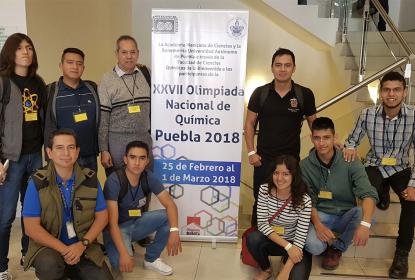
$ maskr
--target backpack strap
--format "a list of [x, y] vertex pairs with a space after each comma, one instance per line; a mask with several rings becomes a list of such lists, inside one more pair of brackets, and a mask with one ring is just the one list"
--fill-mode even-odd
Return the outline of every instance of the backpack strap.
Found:
[[256, 131], [259, 120], [260, 115], [262, 111], [266, 100], [269, 95], [272, 82], [267, 84], [266, 84], [256, 89], [253, 94], [259, 94], [259, 106], [260, 110], [258, 111], [257, 116], [254, 127], [255, 132]]
[[0, 111], [1, 109], [0, 116], [0, 159], [4, 158], [3, 157], [2, 146], [1, 139], [4, 134], [5, 118], [5, 110], [10, 100], [11, 90], [11, 83], [9, 78], [5, 76], [1, 76], [1, 80], [2, 90], [0, 93], [1, 95], [0, 102], [1, 100], [1, 104]]
[[304, 112], [304, 93], [303, 88], [299, 85], [295, 83], [294, 84], [294, 92], [299, 105], [299, 107], [302, 113]]
[[151, 87], [151, 76], [149, 71], [147, 67], [144, 65], [138, 64], [140, 65], [137, 65], [140, 70], [143, 74], [149, 86]]
[[[115, 170], [117, 176], [120, 183], [120, 190], [118, 198], [118, 201], [122, 200], [128, 192], [128, 188], [129, 182], [125, 171], [125, 167], [123, 167]], [[150, 194], [150, 190], [148, 182], [147, 174], [148, 173], [144, 170], [141, 175], [139, 181], [139, 186], [140, 184], [142, 189], [145, 197]]]

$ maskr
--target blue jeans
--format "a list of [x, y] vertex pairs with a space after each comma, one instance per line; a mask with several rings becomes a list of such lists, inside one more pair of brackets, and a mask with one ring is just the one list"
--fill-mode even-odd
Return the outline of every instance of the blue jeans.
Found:
[[[131, 245], [131, 241], [138, 241], [143, 239], [153, 232], [156, 232], [155, 239], [151, 244], [147, 246], [144, 258], [146, 261], [151, 262], [155, 261], [159, 257], [166, 245], [170, 234], [170, 228], [165, 210], [156, 210], [154, 211], [144, 212], [140, 218], [119, 224], [124, 244], [127, 249], [130, 256], [134, 256]], [[117, 269], [119, 268], [119, 253], [110, 235], [109, 230], [105, 230], [103, 233], [104, 242], [107, 254], [113, 267]]]
[[[360, 223], [362, 219], [362, 211], [361, 207], [355, 207], [341, 215], [327, 214], [318, 210], [318, 215], [321, 222], [323, 224], [331, 230], [335, 232], [340, 234], [332, 244], [333, 247], [341, 251], [341, 252], [345, 252], [351, 243], [356, 229]], [[325, 251], [327, 247], [327, 243], [322, 241], [318, 239], [314, 225], [310, 223], [308, 235], [307, 234], [305, 249], [309, 252], [314, 255], [320, 255]]]
[[79, 165], [83, 168], [88, 168], [96, 172], [97, 172], [98, 167], [97, 166], [97, 157], [96, 155], [92, 155], [92, 156], [79, 157], [77, 161]]
[[[40, 151], [36, 153], [22, 155], [18, 161], [11, 161], [7, 173], [6, 181], [0, 187], [0, 273], [8, 269], [8, 261], [9, 244], [11, 227], [16, 215], [16, 211], [19, 194], [20, 192], [20, 201], [23, 205], [24, 196], [26, 191], [28, 178], [35, 171], [42, 166], [42, 156]], [[22, 226], [22, 239], [21, 237], [22, 254], [25, 255], [28, 247], [28, 238], [24, 233], [24, 228], [23, 223], [21, 220]]]

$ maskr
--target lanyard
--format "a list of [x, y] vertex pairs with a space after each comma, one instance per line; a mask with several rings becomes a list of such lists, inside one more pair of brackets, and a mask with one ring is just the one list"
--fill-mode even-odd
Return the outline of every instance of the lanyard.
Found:
[[133, 76], [133, 81], [132, 92], [129, 88], [124, 78], [124, 75], [121, 77], [123, 81], [125, 86], [132, 97], [133, 99], [133, 104], [134, 102], [134, 93], [136, 85], [136, 77], [137, 73], [135, 72]]
[[67, 184], [60, 183], [59, 186], [61, 197], [64, 208], [65, 215], [70, 218], [71, 222], [72, 220], [72, 213], [71, 209], [72, 203], [74, 196], [75, 189], [72, 183], [72, 186], [70, 199], [69, 206], [67, 203], [62, 188], [63, 187], [67, 190], [68, 190], [68, 186], [65, 185]]
[[137, 187], [134, 194], [133, 195], [132, 187], [129, 183], [128, 185], [130, 194], [133, 201], [133, 203], [134, 203], [138, 195], [139, 190], [139, 186]]
[[330, 169], [327, 169], [327, 177], [320, 163], [319, 166], [319, 170], [324, 183], [324, 189], [328, 189], [327, 185], [329, 176], [330, 176]]
[[[399, 118], [399, 120], [393, 122], [393, 129], [392, 140], [389, 139], [389, 127], [391, 124], [392, 119], [387, 119], [388, 121], [386, 129], [385, 126], [385, 122], [387, 121], [384, 122], [383, 137], [383, 146], [384, 154], [389, 152], [393, 146], [395, 142], [395, 138], [397, 133], [398, 127], [400, 126], [401, 120], [403, 118]], [[386, 144], [385, 141], [385, 133], [386, 135]]]

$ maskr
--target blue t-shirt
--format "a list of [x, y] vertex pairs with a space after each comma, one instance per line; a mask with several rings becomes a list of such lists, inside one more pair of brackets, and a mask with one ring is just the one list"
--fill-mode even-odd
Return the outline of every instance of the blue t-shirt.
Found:
[[[64, 244], [69, 245], [78, 242], [78, 238], [76, 237], [69, 239], [67, 231], [66, 224], [69, 220], [73, 222], [72, 211], [65, 210], [65, 205], [71, 205], [70, 199], [71, 201], [72, 188], [74, 181], [74, 173], [71, 178], [67, 182], [65, 187], [62, 182], [62, 178], [57, 175], [56, 177], [56, 181], [61, 191], [61, 193], [65, 199], [65, 203], [63, 203], [63, 207], [62, 211], [63, 215], [63, 223], [61, 227], [61, 232], [60, 239]], [[23, 207], [22, 216], [25, 217], [41, 217], [41, 207], [40, 203], [39, 194], [36, 188], [35, 184], [32, 179], [30, 179], [25, 196]], [[104, 197], [101, 187], [98, 181], [98, 190], [97, 194], [95, 211], [98, 212], [102, 211], [106, 209], [106, 205]]]
[[[96, 155], [98, 151], [97, 120], [96, 112], [97, 108], [94, 96], [86, 85], [84, 81], [81, 80], [77, 88], [74, 89], [64, 84], [61, 77], [58, 82], [58, 91], [55, 102], [56, 116], [57, 128], [70, 128], [74, 130], [77, 136], [78, 142], [80, 146], [80, 156], [87, 156]], [[80, 112], [87, 114], [87, 120], [76, 122], [73, 115]]]
[[[129, 217], [129, 209], [138, 209], [142, 207], [146, 204], [146, 198], [144, 194], [140, 183], [140, 186], [131, 186], [129, 183], [127, 194], [118, 202], [118, 214], [119, 212], [118, 223], [120, 224], [132, 219], [136, 219], [140, 217]], [[120, 190], [120, 183], [118, 179], [117, 175], [114, 171], [107, 179], [105, 183], [104, 190], [104, 196], [106, 200], [118, 201]], [[164, 188], [160, 180], [150, 171], [146, 169], [149, 190], [156, 195], [157, 195], [164, 190]]]

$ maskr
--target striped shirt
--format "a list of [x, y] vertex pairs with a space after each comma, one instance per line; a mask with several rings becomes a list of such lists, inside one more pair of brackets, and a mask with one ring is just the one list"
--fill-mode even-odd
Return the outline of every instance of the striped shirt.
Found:
[[[352, 132], [347, 139], [345, 145], [348, 148], [356, 148], [365, 134], [367, 134], [371, 147], [366, 157], [365, 166], [377, 166], [381, 173], [383, 178], [387, 178], [398, 172], [410, 167], [409, 154], [411, 144], [414, 144], [415, 112], [413, 107], [402, 103], [401, 109], [398, 115], [391, 119], [386, 116], [382, 105], [367, 108], [362, 111]], [[382, 165], [382, 158], [396, 158], [396, 165]], [[413, 170], [412, 175], [410, 180], [407, 186], [415, 187], [415, 175]]]
[[258, 198], [257, 210], [258, 230], [266, 236], [270, 235], [274, 230], [271, 226], [279, 226], [284, 228], [284, 234], [280, 235], [284, 239], [291, 242], [298, 247], [302, 249], [304, 247], [310, 221], [311, 211], [311, 199], [306, 193], [303, 198], [304, 203], [304, 207], [296, 210], [293, 207], [292, 202], [288, 203], [282, 212], [269, 223], [269, 220], [278, 210], [284, 204], [285, 200], [282, 200], [268, 194], [268, 187], [266, 184], [260, 186]]

